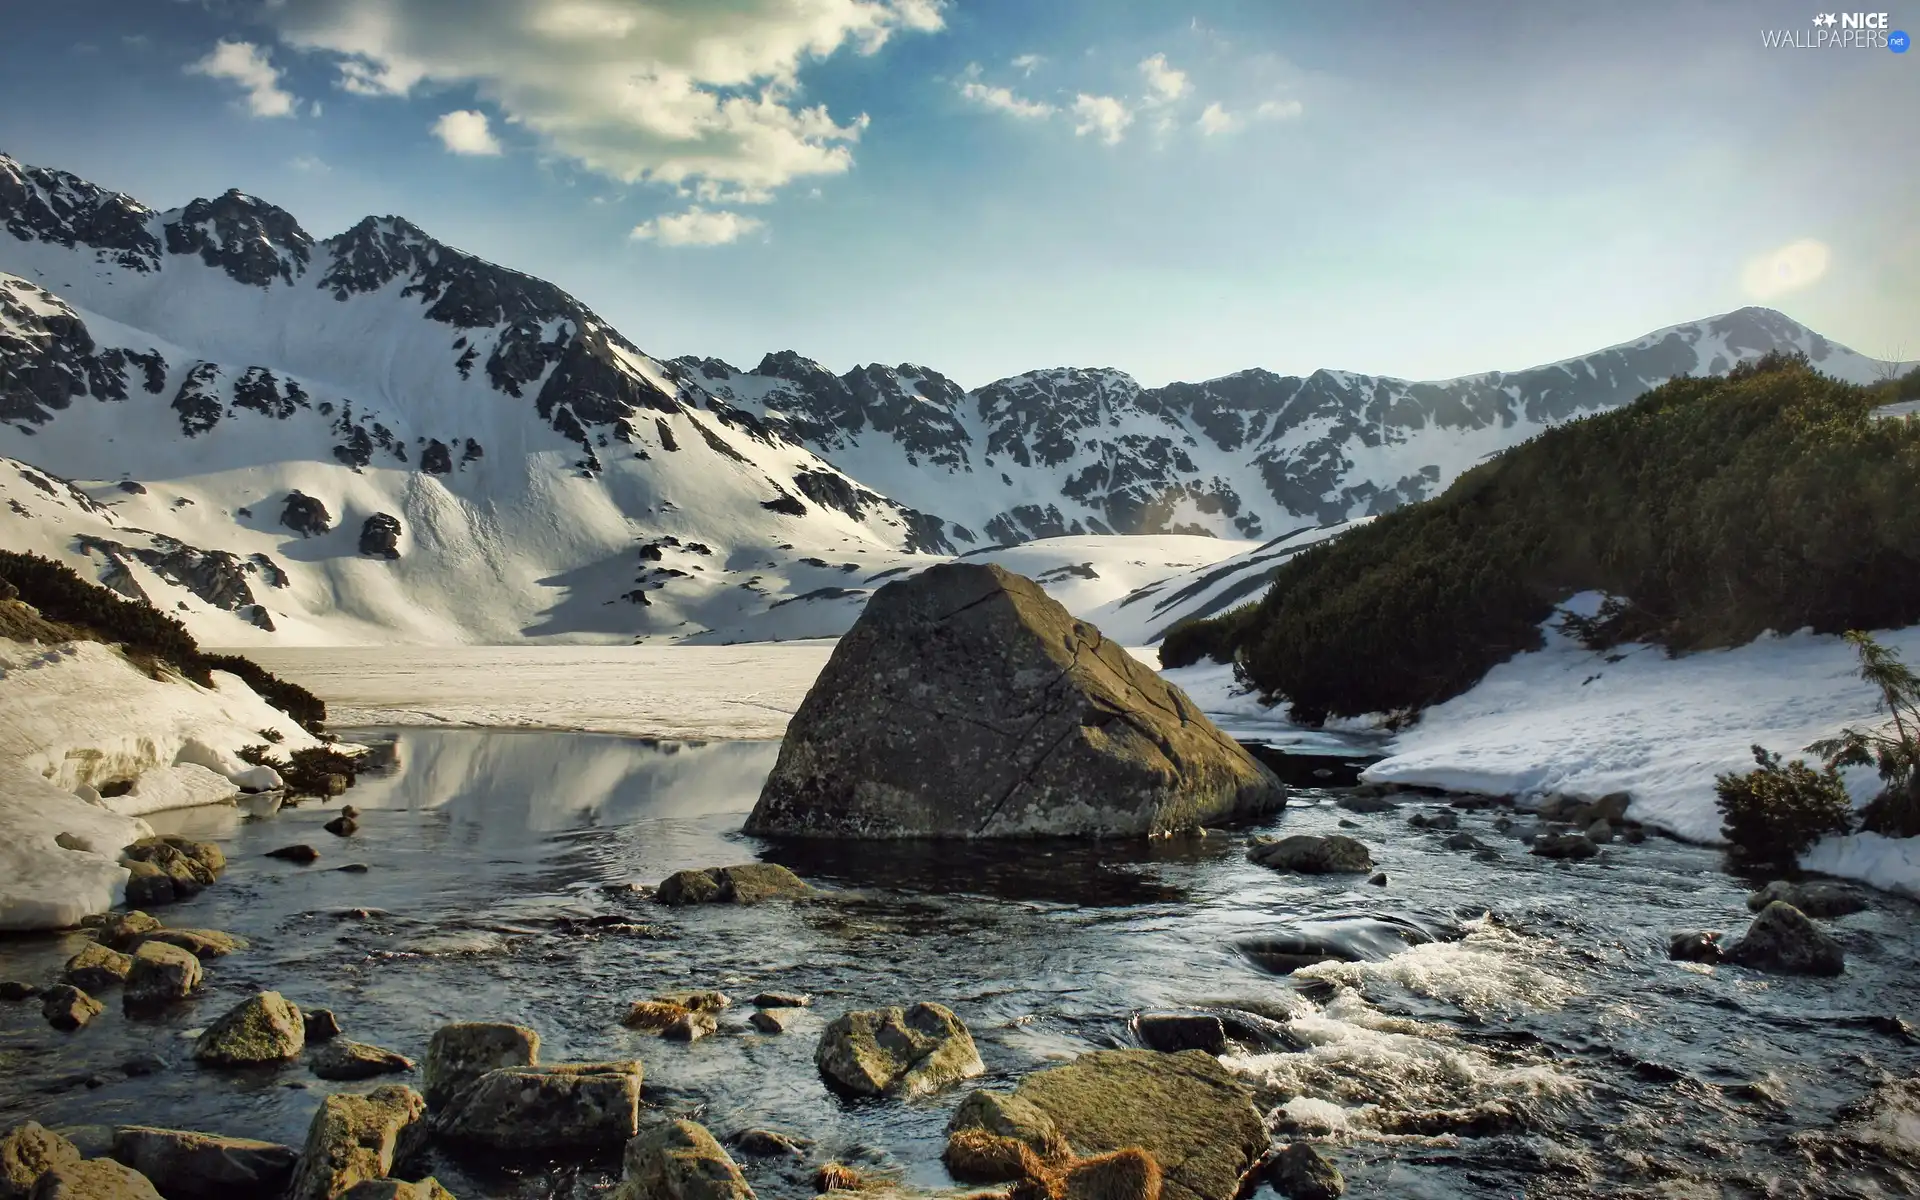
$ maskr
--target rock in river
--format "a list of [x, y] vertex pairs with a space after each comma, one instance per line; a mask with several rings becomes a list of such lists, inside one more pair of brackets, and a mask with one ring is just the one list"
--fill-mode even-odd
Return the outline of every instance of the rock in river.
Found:
[[413, 1089], [398, 1085], [383, 1085], [364, 1095], [340, 1093], [327, 1096], [312, 1120], [295, 1178], [287, 1193], [288, 1200], [334, 1200], [358, 1183], [385, 1178], [412, 1143], [415, 1125], [425, 1113], [425, 1100]]
[[140, 1126], [119, 1127], [113, 1134], [112, 1153], [118, 1161], [141, 1172], [172, 1200], [253, 1200], [279, 1196], [291, 1178], [299, 1154], [290, 1147], [270, 1142]]
[[447, 1025], [437, 1030], [430, 1041], [423, 1072], [423, 1085], [428, 1105], [436, 1111], [452, 1101], [459, 1092], [490, 1071], [502, 1068], [535, 1066], [539, 1060], [540, 1036], [529, 1027], [498, 1023], [465, 1022]]
[[1134, 1146], [1147, 1152], [1163, 1169], [1163, 1193], [1167, 1200], [1233, 1200], [1268, 1148], [1268, 1132], [1246, 1089], [1215, 1058], [1196, 1050], [1171, 1055], [1138, 1049], [1084, 1053], [1071, 1064], [1026, 1076], [1014, 1094], [1046, 1113], [1078, 1154], [1099, 1156]]
[[298, 1008], [278, 993], [269, 991], [258, 993], [231, 1009], [204, 1032], [196, 1042], [192, 1055], [196, 1060], [214, 1065], [233, 1066], [259, 1065], [298, 1058], [305, 1045], [304, 1021]]
[[499, 1149], [546, 1150], [618, 1146], [637, 1132], [643, 1076], [639, 1060], [504, 1068], [488, 1072], [458, 1093], [434, 1119], [434, 1131], [446, 1138]]
[[342, 1194], [341, 1200], [456, 1200], [455, 1196], [432, 1176], [417, 1182], [408, 1182], [390, 1179], [365, 1181], [357, 1184]]
[[135, 953], [123, 996], [124, 1007], [131, 1012], [150, 1011], [184, 1000], [199, 990], [202, 982], [202, 966], [195, 955], [175, 945], [157, 941], [142, 943]]
[[1362, 842], [1344, 835], [1321, 835], [1301, 834], [1275, 840], [1267, 837], [1257, 837], [1247, 853], [1250, 861], [1276, 869], [1309, 874], [1340, 873], [1365, 873], [1374, 869], [1369, 850]]
[[372, 1078], [382, 1074], [406, 1072], [415, 1069], [413, 1060], [383, 1048], [342, 1038], [328, 1039], [310, 1055], [309, 1067], [318, 1078], [333, 1081], [348, 1081]]
[[33, 1120], [10, 1128], [0, 1139], [0, 1200], [25, 1200], [37, 1179], [44, 1173], [57, 1167], [76, 1165], [84, 1159], [81, 1153], [66, 1137], [51, 1131]]
[[98, 943], [90, 943], [66, 962], [64, 970], [65, 980], [79, 988], [89, 991], [99, 991], [125, 981], [133, 967], [133, 958]]
[[160, 1194], [149, 1180], [138, 1172], [114, 1160], [101, 1158], [53, 1168], [40, 1177], [30, 1193], [31, 1200], [161, 1200]]
[[1345, 1181], [1337, 1167], [1314, 1147], [1305, 1143], [1293, 1143], [1276, 1154], [1268, 1170], [1268, 1177], [1277, 1192], [1291, 1200], [1337, 1200], [1345, 1193]]
[[1759, 912], [1775, 901], [1781, 901], [1814, 918], [1831, 919], [1863, 911], [1868, 906], [1865, 897], [1857, 890], [1838, 883], [1816, 880], [1797, 882], [1776, 880], [1750, 895], [1747, 902], [1750, 911]]
[[627, 1143], [624, 1153], [623, 1181], [613, 1194], [612, 1200], [753, 1200], [754, 1194], [736, 1163], [704, 1127], [688, 1120], [674, 1120], [654, 1127]]
[[663, 881], [654, 895], [657, 902], [671, 906], [685, 906], [699, 904], [731, 904], [750, 905], [773, 899], [786, 899], [809, 895], [813, 890], [789, 869], [771, 863], [751, 863], [732, 866], [678, 872]]
[[1822, 976], [1836, 976], [1844, 972], [1844, 951], [1840, 944], [1797, 908], [1775, 900], [1762, 909], [1741, 938], [1724, 952], [1724, 961], [1771, 973]]
[[855, 1096], [911, 1097], [929, 1094], [953, 1082], [982, 1073], [985, 1068], [967, 1028], [950, 1009], [935, 1003], [918, 1003], [909, 1010], [897, 1008], [851, 1011], [829, 1024], [816, 1049], [815, 1063], [829, 1083]]
[[790, 724], [774, 768], [745, 827], [750, 834], [779, 836], [904, 837], [1149, 836], [1272, 811], [1284, 805], [1285, 790], [1276, 777], [1212, 724], [1184, 694], [1084, 622], [1077, 621], [1033, 582], [992, 565], [948, 563], [880, 588], [834, 652]]
[[73, 1032], [83, 1027], [104, 1010], [104, 1005], [84, 991], [68, 983], [49, 988], [43, 995], [42, 1014], [53, 1028], [66, 1032]]

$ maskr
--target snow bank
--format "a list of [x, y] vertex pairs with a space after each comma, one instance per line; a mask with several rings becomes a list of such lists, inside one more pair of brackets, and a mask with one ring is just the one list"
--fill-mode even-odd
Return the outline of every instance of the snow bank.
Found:
[[86, 915], [107, 910], [119, 902], [129, 871], [117, 863], [120, 850], [128, 843], [153, 834], [147, 823], [93, 806], [51, 784], [34, 771], [17, 763], [0, 762], [0, 930], [14, 931], [71, 927]]
[[262, 729], [278, 732], [281, 752], [317, 744], [292, 718], [270, 705], [235, 676], [216, 671], [211, 689], [177, 678], [151, 679], [105, 644], [84, 642], [44, 645], [0, 640], [0, 762], [22, 764], [66, 793], [81, 785], [135, 780], [133, 792], [107, 802], [130, 814], [225, 800], [238, 790], [230, 781], [249, 769], [235, 755], [241, 747], [266, 741]]

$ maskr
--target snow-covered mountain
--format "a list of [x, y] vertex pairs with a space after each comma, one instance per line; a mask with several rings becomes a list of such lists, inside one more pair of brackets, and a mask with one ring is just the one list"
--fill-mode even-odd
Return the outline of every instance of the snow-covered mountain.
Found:
[[[712, 359], [654, 359], [558, 287], [448, 247], [399, 217], [373, 218], [318, 242], [285, 211], [236, 191], [163, 213], [67, 174], [0, 158], [0, 449], [1, 545], [32, 547], [175, 609], [209, 643], [812, 636], [842, 630], [874, 585], [947, 556], [1040, 539], [1116, 533], [1207, 535], [1256, 542], [1381, 511], [1436, 491], [1468, 466], [1560, 419], [1617, 405], [1677, 373], [1716, 371], [1774, 348], [1802, 349], [1828, 372], [1866, 380], [1880, 365], [1765, 309], [1745, 309], [1548, 367], [1423, 384], [1324, 370], [1302, 379], [1253, 370], [1206, 382], [1146, 390], [1118, 370], [1036, 370], [968, 391], [928, 367], [868, 365], [838, 376], [790, 351], [768, 355], [750, 372]], [[1174, 570], [1211, 559], [1162, 545], [1132, 557]]]

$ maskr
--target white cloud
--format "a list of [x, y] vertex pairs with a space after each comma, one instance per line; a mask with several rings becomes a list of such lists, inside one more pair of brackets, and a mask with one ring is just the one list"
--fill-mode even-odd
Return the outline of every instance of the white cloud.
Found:
[[1203, 135], [1211, 137], [1228, 133], [1238, 129], [1241, 119], [1226, 111], [1217, 101], [1208, 104], [1195, 123]]
[[1185, 72], [1171, 67], [1163, 53], [1157, 53], [1138, 63], [1149, 90], [1149, 103], [1158, 104], [1169, 103], [1179, 99], [1191, 91], [1191, 84]]
[[1007, 88], [983, 83], [978, 78], [980, 70], [978, 64], [970, 64], [959, 88], [961, 95], [969, 101], [991, 111], [996, 111], [1021, 119], [1041, 119], [1052, 115], [1057, 110], [1051, 104], [1021, 97]]
[[1133, 122], [1133, 114], [1122, 101], [1110, 96], [1099, 96], [1082, 93], [1076, 95], [1072, 110], [1077, 120], [1074, 132], [1079, 136], [1096, 136], [1107, 145], [1116, 145], [1122, 140], [1125, 130]]
[[459, 155], [482, 156], [496, 156], [502, 154], [502, 146], [492, 133], [486, 114], [472, 110], [456, 110], [443, 115], [432, 125], [432, 132], [440, 139], [446, 151]]
[[310, 155], [300, 155], [290, 160], [288, 165], [293, 169], [303, 173], [321, 175], [330, 173], [331, 166], [316, 156]]
[[760, 219], [728, 211], [709, 211], [695, 205], [682, 213], [656, 217], [634, 227], [630, 234], [632, 240], [655, 241], [664, 246], [712, 246], [728, 244], [765, 226]]
[[249, 110], [256, 117], [285, 117], [295, 115], [295, 98], [280, 86], [282, 74], [272, 63], [266, 51], [252, 43], [222, 39], [209, 54], [185, 68], [188, 72], [233, 82], [245, 90]]
[[1754, 299], [1769, 300], [1811, 285], [1824, 276], [1831, 259], [1830, 248], [1822, 242], [1812, 239], [1800, 239], [1748, 260], [1741, 277], [1746, 290]]
[[419, 85], [467, 89], [557, 154], [623, 183], [650, 180], [690, 190], [709, 184], [730, 196], [762, 198], [793, 179], [846, 172], [867, 116], [838, 120], [823, 106], [800, 103], [799, 73], [806, 65], [847, 49], [872, 55], [897, 34], [934, 32], [945, 26], [942, 0], [481, 0], [278, 0], [261, 11], [290, 46], [334, 56], [341, 88], [362, 95], [406, 95]]
[[1283, 120], [1296, 118], [1303, 114], [1303, 104], [1298, 100], [1288, 100], [1284, 101], [1265, 101], [1255, 108], [1255, 117], [1265, 120]]
[[1030, 77], [1034, 70], [1047, 61], [1045, 57], [1038, 54], [1028, 53], [1016, 57], [1010, 60], [1010, 65], [1014, 68], [1022, 71], [1023, 75]]

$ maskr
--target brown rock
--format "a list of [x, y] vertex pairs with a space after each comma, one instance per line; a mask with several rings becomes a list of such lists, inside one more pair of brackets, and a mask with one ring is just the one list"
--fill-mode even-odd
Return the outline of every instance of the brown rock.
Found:
[[192, 1056], [198, 1061], [219, 1066], [250, 1066], [290, 1060], [299, 1056], [305, 1045], [304, 1022], [298, 1008], [276, 992], [261, 992], [240, 1003], [213, 1023], [196, 1041]]
[[749, 863], [730, 866], [678, 872], [663, 881], [654, 894], [659, 903], [674, 906], [715, 903], [750, 905], [777, 899], [792, 899], [810, 894], [813, 890], [789, 869], [771, 863]]
[[78, 1165], [83, 1159], [81, 1152], [66, 1138], [45, 1128], [37, 1122], [28, 1121], [10, 1128], [0, 1138], [0, 1200], [25, 1200], [37, 1179], [46, 1172], [57, 1167]]
[[199, 991], [202, 984], [202, 970], [199, 958], [174, 944], [149, 941], [141, 944], [134, 954], [123, 997], [124, 1006], [130, 1011], [156, 1008], [181, 1001]]
[[83, 1027], [104, 1010], [104, 1005], [84, 991], [69, 984], [62, 984], [47, 990], [43, 995], [42, 1014], [52, 1027], [65, 1032], [73, 1032]]
[[623, 1179], [611, 1200], [753, 1200], [754, 1194], [737, 1165], [705, 1128], [691, 1121], [677, 1120], [655, 1126], [627, 1143], [623, 1157]]
[[342, 1038], [327, 1040], [310, 1055], [309, 1067], [318, 1078], [331, 1081], [350, 1081], [371, 1078], [384, 1074], [412, 1071], [416, 1064], [409, 1058], [379, 1047]]
[[923, 837], [1150, 836], [1275, 810], [1284, 804], [1285, 790], [1274, 775], [1212, 724], [1182, 692], [1063, 608], [1032, 581], [988, 564], [948, 563], [880, 588], [834, 653], [787, 728], [778, 759], [745, 828], [761, 836]]
[[463, 1089], [494, 1069], [534, 1066], [539, 1062], [540, 1035], [528, 1027], [499, 1023], [466, 1022], [447, 1025], [437, 1030], [430, 1042], [423, 1070], [423, 1086], [429, 1107], [437, 1110], [445, 1106]]
[[625, 1061], [503, 1068], [489, 1072], [459, 1091], [435, 1119], [434, 1130], [445, 1138], [487, 1146], [542, 1150], [617, 1146], [637, 1133], [643, 1074], [639, 1061]]
[[255, 1200], [279, 1197], [290, 1180], [299, 1155], [291, 1147], [269, 1142], [139, 1126], [117, 1128], [113, 1137], [113, 1158], [145, 1175], [172, 1200]]
[[125, 981], [133, 966], [133, 958], [97, 943], [90, 943], [66, 962], [64, 970], [65, 979], [75, 986], [88, 991], [98, 991]]
[[30, 1200], [162, 1200], [150, 1180], [138, 1172], [110, 1159], [92, 1159], [75, 1164], [56, 1167], [43, 1174], [30, 1192]]
[[327, 1096], [313, 1119], [287, 1200], [334, 1200], [359, 1183], [382, 1179], [392, 1171], [405, 1139], [411, 1140], [413, 1126], [425, 1115], [426, 1101], [410, 1087], [386, 1084], [364, 1095], [340, 1093]]
[[903, 1098], [929, 1094], [958, 1080], [983, 1073], [985, 1068], [967, 1028], [950, 1009], [935, 1003], [919, 1003], [909, 1010], [899, 1008], [853, 1011], [839, 1017], [827, 1027], [816, 1050], [815, 1063], [829, 1083], [853, 1095]]
[[111, 916], [95, 931], [95, 937], [101, 944], [123, 952], [131, 952], [147, 936], [163, 928], [162, 922], [142, 911], [136, 910]]

